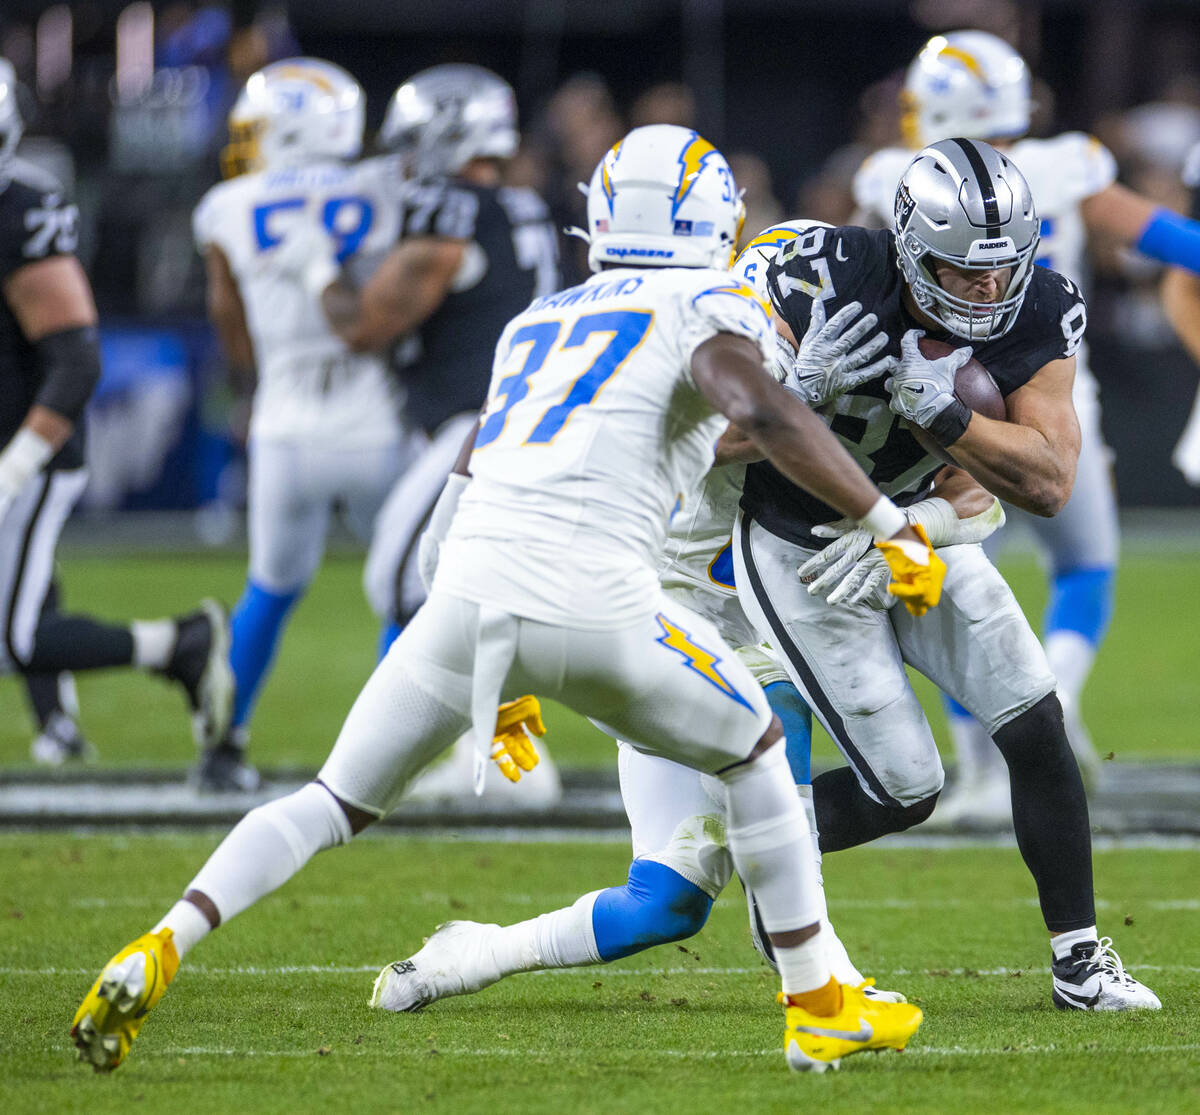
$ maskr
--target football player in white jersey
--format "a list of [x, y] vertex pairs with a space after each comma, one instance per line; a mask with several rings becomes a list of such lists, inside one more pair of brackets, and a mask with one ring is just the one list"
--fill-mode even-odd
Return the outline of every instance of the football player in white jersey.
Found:
[[[875, 224], [890, 224], [897, 185], [918, 148], [955, 136], [986, 140], [1010, 156], [1029, 183], [1041, 222], [1038, 263], [1086, 285], [1085, 246], [1090, 233], [1101, 233], [1157, 259], [1200, 271], [1200, 224], [1167, 211], [1116, 182], [1116, 163], [1108, 150], [1090, 135], [1072, 131], [1049, 139], [1025, 138], [1031, 114], [1030, 73], [1022, 57], [1005, 41], [982, 31], [958, 31], [932, 37], [909, 67], [902, 95], [902, 126], [911, 148], [888, 148], [871, 155], [856, 174], [852, 189], [861, 214]], [[1052, 582], [1042, 638], [1058, 688], [1070, 741], [1086, 777], [1095, 780], [1100, 762], [1080, 715], [1081, 698], [1095, 655], [1109, 625], [1119, 544], [1116, 501], [1111, 472], [1111, 454], [1102, 437], [1097, 383], [1089, 370], [1086, 341], [1077, 351], [1074, 399], [1083, 438], [1074, 489], [1065, 508], [1052, 519], [1014, 512], [1032, 528], [1050, 563]], [[1006, 767], [985, 731], [959, 704], [948, 700], [949, 723], [958, 761], [958, 782], [937, 809], [938, 821], [1007, 819], [1010, 815]], [[987, 548], [993, 555], [1003, 536], [997, 534]]]
[[245, 591], [233, 614], [231, 661], [237, 682], [233, 726], [226, 738], [202, 757], [197, 773], [202, 789], [254, 789], [259, 778], [243, 758], [250, 716], [287, 619], [318, 569], [335, 507], [360, 539], [368, 542], [376, 515], [403, 466], [405, 452], [396, 391], [381, 356], [353, 352], [327, 325], [318, 302], [289, 269], [282, 244], [300, 229], [311, 233], [345, 264], [388, 248], [395, 231], [389, 185], [380, 162], [351, 163], [360, 153], [364, 110], [362, 89], [346, 71], [319, 59], [297, 58], [275, 63], [249, 77], [229, 116], [231, 142], [223, 159], [229, 178], [206, 193], [194, 214], [195, 239], [207, 266], [209, 312], [230, 362], [257, 375], [249, 438], [249, 568]]
[[[545, 968], [607, 962], [698, 933], [734, 870], [725, 841], [725, 814], [722, 790], [695, 770], [619, 742], [619, 770], [622, 799], [630, 823], [634, 857], [626, 884], [588, 893], [569, 908], [506, 927], [458, 920], [439, 927], [417, 954], [383, 969], [371, 1001], [374, 1006], [395, 1011], [414, 1011], [445, 997], [475, 992], [509, 975], [528, 970], [528, 956], [539, 955]], [[666, 596], [709, 620], [759, 684], [784, 728], [789, 767], [809, 823], [819, 894], [823, 942], [831, 970], [840, 983], [861, 987], [866, 997], [903, 1001], [900, 993], [878, 990], [857, 970], [829, 921], [825, 908], [810, 775], [811, 712], [787, 674], [741, 610], [733, 577], [732, 537], [747, 459], [759, 459], [757, 447], [736, 429], [728, 429], [717, 444], [715, 465], [696, 490], [683, 494], [671, 519], [658, 576]], [[895, 361], [875, 359], [886, 338], [870, 335], [877, 317], [849, 308], [797, 341], [782, 322], [773, 364], [775, 377], [811, 402], [824, 401], [886, 372]], [[767, 299], [766, 268], [780, 246], [822, 222], [799, 220], [769, 227], [749, 241], [731, 271]], [[963, 518], [1000, 505], [958, 469], [957, 480], [937, 487], [930, 499], [948, 495]], [[806, 391], [799, 370], [823, 346], [836, 358], [819, 391]], [[769, 961], [773, 960], [750, 894], [751, 933], [757, 947]], [[992, 530], [1004, 520], [992, 512]]]
[[[104, 1071], [117, 1067], [187, 951], [210, 931], [285, 882], [317, 851], [340, 844], [389, 811], [414, 773], [470, 727], [478, 743], [489, 744], [501, 695], [532, 689], [570, 705], [645, 751], [717, 776], [727, 796], [727, 836], [735, 868], [754, 890], [781, 971], [787, 1028], [784, 1047], [791, 1068], [821, 1071], [843, 1056], [870, 1048], [901, 1048], [916, 1029], [922, 1013], [908, 1004], [874, 1001], [832, 979], [822, 944], [807, 826], [780, 741], [782, 732], [760, 689], [708, 621], [664, 595], [656, 577], [671, 508], [710, 469], [719, 435], [732, 420], [785, 472], [867, 525], [894, 572], [893, 592], [917, 615], [936, 604], [944, 565], [899, 509], [879, 493], [817, 417], [775, 381], [764, 366], [774, 353], [774, 328], [757, 294], [726, 271], [743, 215], [738, 190], [724, 158], [695, 132], [670, 125], [633, 130], [598, 165], [589, 189], [590, 261], [598, 273], [581, 286], [537, 299], [506, 327], [497, 346], [489, 395], [475, 435], [465, 443], [455, 471], [465, 477], [428, 600], [393, 645], [361, 693], [316, 782], [250, 813], [225, 840], [164, 919], [110, 960], [77, 1012], [72, 1031], [83, 1060]], [[554, 961], [531, 948], [527, 968]]]

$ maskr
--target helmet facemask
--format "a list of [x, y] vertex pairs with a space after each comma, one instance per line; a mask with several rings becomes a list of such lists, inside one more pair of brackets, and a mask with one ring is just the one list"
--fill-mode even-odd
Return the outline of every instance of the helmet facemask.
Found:
[[[1012, 328], [1031, 280], [1040, 236], [1039, 223], [1027, 183], [1014, 164], [998, 151], [979, 141], [951, 138], [923, 149], [905, 171], [896, 193], [894, 229], [900, 269], [918, 307], [955, 335], [974, 342], [999, 337]], [[978, 302], [949, 292], [937, 278], [937, 260], [969, 273], [1011, 268], [999, 297], [994, 302]]]

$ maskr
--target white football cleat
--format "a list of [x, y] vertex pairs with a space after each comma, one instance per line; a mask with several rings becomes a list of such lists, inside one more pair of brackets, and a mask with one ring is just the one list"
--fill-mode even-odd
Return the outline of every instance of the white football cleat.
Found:
[[971, 779], [954, 785], [939, 800], [932, 815], [924, 825], [928, 829], [951, 827], [990, 829], [1012, 827], [1011, 794], [1006, 770], [1001, 770], [988, 777]]
[[1058, 1009], [1091, 1011], [1160, 1010], [1161, 1002], [1151, 990], [1127, 973], [1119, 957], [1112, 948], [1112, 938], [1104, 937], [1098, 940], [1075, 945], [1067, 957], [1054, 959], [1052, 965], [1052, 1000]]
[[369, 1006], [397, 1012], [417, 1011], [439, 999], [476, 992], [500, 980], [503, 976], [495, 961], [491, 946], [492, 935], [500, 930], [500, 926], [466, 921], [451, 921], [439, 926], [418, 952], [408, 959], [391, 964], [383, 969], [375, 981]]

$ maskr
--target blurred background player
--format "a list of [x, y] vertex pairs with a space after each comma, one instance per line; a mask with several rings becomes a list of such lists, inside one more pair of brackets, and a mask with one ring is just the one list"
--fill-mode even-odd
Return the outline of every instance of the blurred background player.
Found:
[[[30, 750], [33, 762], [45, 766], [57, 766], [67, 763], [91, 759], [97, 754], [92, 744], [86, 739], [78, 722], [80, 713], [76, 686], [73, 674], [65, 672], [23, 673], [22, 678], [37, 731]], [[43, 612], [53, 614], [59, 610], [59, 593], [57, 577], [53, 577], [47, 590], [42, 608]]]
[[[402, 161], [408, 181], [403, 197], [399, 242], [360, 290], [343, 276], [330, 285], [337, 262], [326, 252], [317, 256], [306, 277], [311, 290], [319, 290], [332, 327], [355, 352], [377, 351], [397, 342], [397, 371], [404, 389], [404, 418], [417, 433], [419, 454], [387, 499], [376, 523], [365, 569], [366, 594], [387, 623], [381, 654], [416, 612], [425, 598], [418, 567], [418, 541], [462, 444], [474, 426], [487, 392], [492, 351], [505, 324], [534, 298], [558, 289], [557, 240], [545, 202], [531, 189], [504, 186], [504, 169], [519, 143], [515, 98], [510, 87], [492, 72], [473, 65], [443, 65], [420, 72], [396, 89], [380, 132], [380, 143]], [[465, 745], [420, 780], [412, 792], [420, 796], [443, 796], [471, 792], [471, 750]], [[519, 790], [525, 803], [557, 798], [561, 789], [553, 763], [546, 754]], [[510, 785], [492, 774], [496, 789]]]
[[[50, 697], [36, 688], [57, 682], [64, 672], [133, 665], [159, 673], [183, 686], [193, 713], [193, 731], [198, 745], [212, 744], [227, 728], [233, 685], [226, 660], [227, 633], [223, 609], [210, 600], [192, 615], [120, 625], [58, 611], [50, 594], [56, 546], [61, 529], [88, 481], [83, 454], [83, 411], [101, 375], [96, 309], [86, 274], [74, 255], [78, 214], [56, 179], [13, 154], [22, 131], [13, 68], [0, 58], [0, 595], [0, 670], [35, 677], [35, 699]], [[86, 747], [62, 739], [56, 756], [50, 743], [39, 746], [46, 728], [34, 745], [44, 762], [85, 756]]]
[[[932, 37], [909, 67], [901, 96], [903, 133], [911, 148], [886, 148], [869, 157], [854, 177], [854, 200], [873, 223], [890, 223], [897, 184], [918, 148], [954, 136], [986, 140], [1009, 155], [1028, 181], [1041, 223], [1038, 263], [1086, 286], [1088, 277], [1084, 254], [1089, 234], [1101, 233], [1157, 259], [1200, 270], [1200, 224], [1182, 218], [1115, 182], [1116, 164], [1108, 150], [1091, 136], [1073, 131], [1050, 139], [1024, 138], [1031, 116], [1030, 73], [1022, 57], [1004, 40], [982, 31], [958, 31]], [[1117, 512], [1110, 453], [1101, 433], [1098, 388], [1089, 368], [1086, 342], [1077, 351], [1074, 401], [1083, 440], [1073, 492], [1064, 510], [1049, 519], [1014, 510], [1014, 517], [1028, 523], [1045, 554], [1051, 571], [1051, 592], [1041, 635], [1058, 687], [1069, 739], [1086, 777], [1093, 782], [1099, 772], [1099, 759], [1081, 718], [1081, 698], [1095, 655], [1110, 623], [1119, 542]], [[1005, 764], [983, 728], [958, 704], [948, 701], [949, 723], [958, 763], [956, 784], [938, 808], [938, 821], [955, 822], [963, 818], [994, 822], [1011, 816]], [[993, 556], [1004, 535], [998, 533], [987, 546]]]
[[402, 468], [405, 453], [397, 393], [383, 358], [374, 352], [354, 352], [330, 330], [317, 301], [289, 264], [288, 249], [308, 234], [340, 265], [349, 265], [390, 243], [392, 195], [379, 162], [351, 163], [361, 152], [365, 96], [356, 80], [337, 66], [314, 58], [295, 58], [271, 64], [248, 79], [229, 116], [230, 144], [222, 157], [227, 180], [208, 191], [194, 213], [195, 240], [206, 264], [209, 313], [230, 364], [240, 372], [257, 374], [249, 437], [249, 567], [245, 590], [233, 613], [231, 661], [237, 685], [231, 730], [218, 745], [205, 753], [194, 775], [203, 790], [253, 790], [260, 779], [244, 758], [250, 717], [288, 617], [318, 571], [333, 513], [339, 512], [360, 541], [367, 542], [377, 513]]
[[[1200, 276], [1193, 271], [1172, 266], [1164, 275], [1161, 290], [1164, 309], [1171, 326], [1193, 360], [1200, 364]], [[1191, 485], [1200, 486], [1200, 390], [1198, 390], [1187, 424], [1172, 454], [1172, 461]], [[1184, 183], [1192, 191], [1191, 218], [1200, 222], [1200, 145], [1190, 150], [1183, 172]]]

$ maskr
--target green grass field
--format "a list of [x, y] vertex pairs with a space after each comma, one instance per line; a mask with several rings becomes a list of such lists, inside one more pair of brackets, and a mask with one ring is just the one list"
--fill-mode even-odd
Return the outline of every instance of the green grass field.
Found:
[[[1180, 603], [1200, 598], [1200, 564], [1193, 553], [1128, 557], [1119, 572], [1117, 616], [1086, 693], [1086, 712], [1098, 749], [1119, 759], [1190, 759], [1197, 756], [1193, 711], [1200, 706], [1200, 673], [1195, 668], [1196, 634]], [[274, 674], [268, 679], [253, 725], [253, 755], [262, 765], [320, 766], [357, 692], [373, 666], [376, 628], [360, 590], [360, 559], [329, 559], [287, 630]], [[232, 605], [241, 589], [245, 566], [240, 558], [211, 556], [90, 557], [70, 556], [61, 564], [65, 605], [111, 617], [153, 616], [187, 609], [202, 595], [216, 595]], [[184, 767], [193, 756], [182, 696], [158, 680], [124, 671], [80, 678], [83, 725], [100, 750], [103, 765]], [[551, 747], [564, 765], [614, 767], [616, 749], [588, 724], [564, 710], [554, 708], [548, 717]], [[0, 678], [0, 707], [10, 711], [0, 719], [0, 768], [27, 767], [31, 726], [16, 681]], [[1040, 617], [1045, 599], [1044, 581], [1031, 559], [1003, 566], [1031, 617]], [[930, 685], [918, 683], [936, 730], [942, 732], [941, 710]], [[834, 751], [828, 741], [818, 744], [818, 754], [832, 759]]]
[[376, 968], [412, 952], [433, 926], [449, 918], [516, 921], [623, 878], [628, 850], [621, 844], [493, 844], [380, 837], [320, 856], [296, 879], [196, 948], [144, 1028], [127, 1064], [110, 1077], [75, 1064], [67, 1032], [75, 1007], [107, 956], [160, 917], [219, 837], [208, 834], [1, 834], [0, 1025], [7, 1110], [26, 1112], [237, 1111], [611, 1112], [1171, 1112], [1200, 1111], [1200, 914], [1195, 850], [1130, 849], [1097, 853], [1102, 930], [1114, 934], [1125, 959], [1165, 1000], [1162, 1013], [1121, 1016], [1062, 1014], [1050, 1006], [1047, 948], [1026, 875], [1014, 848], [877, 848], [838, 854], [825, 863], [833, 917], [859, 966], [922, 1005], [927, 1020], [906, 1053], [848, 1059], [836, 1075], [793, 1077], [782, 1062], [775, 978], [751, 950], [739, 889], [731, 886], [700, 936], [604, 967], [516, 977], [473, 998], [450, 999], [416, 1015], [384, 1015], [365, 1006]]

